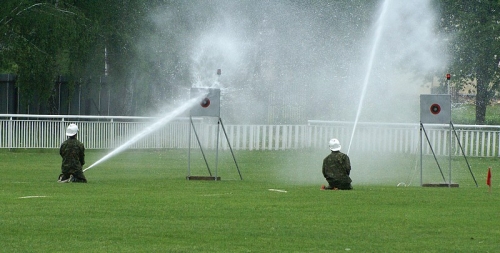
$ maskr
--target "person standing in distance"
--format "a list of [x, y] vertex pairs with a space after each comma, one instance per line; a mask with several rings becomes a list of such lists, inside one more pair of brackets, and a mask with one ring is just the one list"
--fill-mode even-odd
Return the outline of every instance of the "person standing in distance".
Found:
[[74, 182], [78, 182], [87, 183], [87, 179], [85, 177], [83, 173], [82, 167], [85, 163], [85, 149], [83, 144], [76, 138], [78, 131], [78, 126], [75, 124], [70, 124], [66, 130], [66, 136], [68, 136], [67, 140], [63, 142], [60, 148], [60, 154], [62, 158], [61, 173], [59, 177], [58, 182], [63, 183]]
[[325, 187], [323, 184], [321, 190], [349, 190], [353, 189], [351, 185], [352, 180], [349, 175], [351, 170], [350, 160], [348, 156], [340, 151], [341, 147], [340, 142], [336, 139], [331, 139], [329, 142], [329, 147], [331, 152], [323, 161], [322, 172], [329, 185]]

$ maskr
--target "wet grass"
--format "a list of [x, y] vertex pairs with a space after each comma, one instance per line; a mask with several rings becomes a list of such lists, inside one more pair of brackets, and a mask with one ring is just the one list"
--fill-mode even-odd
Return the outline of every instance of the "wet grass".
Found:
[[[454, 181], [460, 183], [460, 188], [423, 188], [419, 186], [397, 187], [395, 182], [404, 181], [416, 170], [407, 165], [415, 156], [391, 156], [392, 162], [383, 162], [384, 158], [360, 162], [353, 158], [353, 176], [355, 191], [320, 191], [318, 187], [323, 183], [318, 166], [325, 153], [313, 151], [236, 151], [235, 154], [244, 180], [240, 180], [234, 163], [227, 152], [221, 152], [217, 172], [223, 181], [187, 181], [187, 152], [183, 150], [126, 151], [86, 172], [89, 184], [60, 184], [56, 182], [60, 161], [56, 150], [19, 150], [12, 152], [0, 149], [0, 179], [1, 223], [0, 238], [3, 252], [296, 252], [500, 252], [500, 228], [498, 223], [500, 204], [499, 184], [493, 171], [493, 190], [490, 194], [484, 184], [486, 167], [498, 164], [498, 158], [469, 158], [473, 171], [479, 182], [479, 187], [475, 186], [460, 157], [453, 160], [453, 165], [461, 166], [454, 174]], [[199, 155], [195, 153], [192, 158], [191, 175], [207, 175], [208, 171]], [[362, 170], [381, 180], [360, 182], [354, 170], [370, 165], [373, 170]], [[87, 151], [87, 162], [92, 163], [105, 155], [105, 151]], [[388, 174], [401, 169], [405, 171], [387, 180], [377, 174]], [[432, 164], [432, 160], [426, 159], [426, 164]], [[212, 174], [216, 167], [211, 166]]]

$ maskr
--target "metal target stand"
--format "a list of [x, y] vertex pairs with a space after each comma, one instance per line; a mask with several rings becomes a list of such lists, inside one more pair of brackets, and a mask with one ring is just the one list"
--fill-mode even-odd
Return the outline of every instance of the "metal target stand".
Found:
[[[465, 159], [469, 170], [476, 185], [477, 188], [478, 186], [477, 182], [473, 174], [462, 146], [451, 120], [451, 95], [420, 95], [420, 185], [424, 187], [458, 187], [459, 183], [452, 183], [451, 157], [452, 153], [452, 133], [453, 133]], [[424, 126], [424, 123], [433, 124], [448, 124], [449, 131], [448, 140], [448, 167], [449, 173], [447, 182], [431, 143]], [[435, 161], [441, 174], [444, 183], [423, 183], [423, 134], [424, 134]]]
[[[222, 128], [223, 132], [239, 175], [241, 181], [243, 179], [233, 151], [220, 115], [220, 89], [210, 88], [191, 88], [191, 98], [195, 97], [201, 94], [206, 94], [200, 103], [201, 105], [190, 110], [190, 123], [188, 155], [188, 169], [186, 179], [189, 180], [211, 180], [218, 181], [222, 179], [218, 175], [218, 166], [219, 144], [220, 129]], [[218, 121], [217, 124], [216, 142], [215, 173], [213, 174], [211, 170], [194, 124], [192, 118], [193, 117], [216, 117]], [[191, 176], [191, 142], [192, 136], [191, 132], [194, 132], [197, 142], [199, 146], [206, 166], [209, 174], [209, 176]]]

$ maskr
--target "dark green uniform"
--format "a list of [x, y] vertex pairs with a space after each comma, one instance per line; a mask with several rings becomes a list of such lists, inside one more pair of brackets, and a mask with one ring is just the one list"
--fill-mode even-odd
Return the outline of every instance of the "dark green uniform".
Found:
[[350, 177], [349, 178], [351, 167], [349, 157], [345, 154], [338, 151], [333, 151], [324, 159], [323, 164], [322, 171], [325, 178], [328, 182], [330, 186], [325, 189], [335, 189], [348, 190], [352, 189], [351, 183], [352, 181]]
[[87, 181], [83, 173], [82, 167], [85, 163], [85, 154], [84, 156], [85, 149], [83, 144], [73, 136], [69, 138], [63, 142], [60, 148], [60, 154], [62, 158], [61, 172], [62, 180], [68, 179], [72, 175], [73, 177], [71, 181], [74, 182], [87, 182]]

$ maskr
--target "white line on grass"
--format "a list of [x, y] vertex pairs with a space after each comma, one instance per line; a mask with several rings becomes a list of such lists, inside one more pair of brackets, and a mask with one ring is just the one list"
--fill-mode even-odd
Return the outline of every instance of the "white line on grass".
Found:
[[24, 197], [19, 197], [20, 199], [35, 198], [43, 198], [48, 196], [22, 196]]
[[287, 193], [287, 191], [286, 190], [274, 189], [267, 189], [270, 191], [280, 192], [283, 193]]

